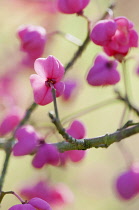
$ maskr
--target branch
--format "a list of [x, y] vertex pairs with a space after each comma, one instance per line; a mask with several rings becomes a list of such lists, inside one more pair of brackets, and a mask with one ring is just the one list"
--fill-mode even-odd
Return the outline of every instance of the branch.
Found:
[[68, 142], [65, 141], [61, 142], [55, 144], [60, 152], [62, 152], [70, 150], [84, 150], [89, 149], [94, 147], [95, 148], [106, 148], [110, 146], [112, 144], [116, 142], [118, 142], [126, 138], [136, 134], [139, 133], [139, 124], [136, 125], [132, 127], [119, 130], [113, 133], [104, 135], [99, 137], [91, 138], [80, 139], [76, 139], [76, 143], [78, 144], [72, 144]]

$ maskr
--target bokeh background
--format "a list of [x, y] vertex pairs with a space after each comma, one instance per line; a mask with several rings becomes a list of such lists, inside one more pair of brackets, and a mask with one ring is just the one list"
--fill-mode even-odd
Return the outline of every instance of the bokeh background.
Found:
[[[114, 185], [116, 177], [123, 171], [127, 169], [127, 160], [125, 160], [125, 155], [120, 148], [124, 148], [128, 153], [132, 155], [136, 162], [139, 158], [139, 134], [127, 139], [120, 143], [115, 143], [107, 149], [89, 149], [87, 156], [82, 162], [75, 164], [69, 163], [66, 167], [62, 168], [58, 167], [56, 168], [49, 166], [39, 170], [34, 169], [31, 165], [32, 157], [28, 156], [19, 158], [11, 157], [4, 185], [4, 191], [12, 190], [18, 192], [18, 189], [26, 184], [47, 176], [53, 183], [61, 182], [66, 184], [72, 191], [74, 195], [74, 202], [61, 208], [54, 207], [53, 209], [70, 210], [103, 210], [134, 210], [138, 209], [139, 203], [139, 196], [129, 201], [124, 201], [119, 199], [115, 191]], [[29, 24], [40, 25], [46, 28], [48, 33], [58, 30], [74, 35], [83, 41], [87, 32], [86, 21], [81, 17], [74, 15], [68, 15], [60, 14], [53, 8], [49, 8], [41, 5], [32, 0], [0, 0], [0, 24], [1, 28], [0, 39], [0, 73], [2, 77], [7, 72], [14, 81], [12, 89], [13, 97], [16, 97], [16, 103], [24, 110], [32, 103], [33, 99], [32, 91], [29, 81], [29, 77], [35, 70], [27, 68], [18, 69], [17, 61], [20, 61], [22, 54], [19, 49], [19, 41], [16, 34], [18, 27], [23, 24]], [[113, 87], [101, 87], [97, 88], [89, 86], [85, 80], [89, 67], [91, 66], [95, 56], [101, 51], [101, 48], [90, 42], [83, 54], [65, 76], [79, 80], [80, 86], [78, 93], [73, 99], [68, 102], [64, 102], [60, 97], [58, 100], [58, 106], [61, 119], [88, 106], [92, 106], [101, 102], [115, 97]], [[117, 101], [80, 117], [77, 117], [87, 126], [87, 137], [94, 137], [113, 132], [118, 128], [125, 105]], [[47, 43], [43, 58], [51, 54], [58, 58], [64, 65], [70, 60], [77, 48], [78, 47], [69, 42], [59, 35], [54, 35]], [[139, 78], [135, 72], [139, 62], [139, 53], [138, 49], [134, 49], [129, 53], [132, 57], [127, 66], [127, 71], [130, 82], [130, 95], [132, 102], [139, 106]], [[138, 14], [139, 1], [135, 0], [129, 1], [125, 0], [115, 0], [116, 6], [114, 10], [114, 16], [125, 16], [134, 22], [136, 30], [139, 32]], [[106, 0], [91, 0], [89, 6], [85, 9], [85, 13], [92, 21], [96, 21], [106, 10], [111, 1]], [[47, 114], [49, 110], [53, 110], [53, 105], [50, 104], [46, 106], [37, 108], [31, 118], [31, 121], [38, 130], [41, 127], [46, 127], [50, 122]], [[11, 195], [7, 195], [3, 200], [1, 209], [6, 210], [13, 205], [18, 203], [17, 199]], [[118, 67], [121, 75], [121, 81], [116, 87], [124, 93], [124, 87], [122, 79], [122, 71], [120, 63]], [[5, 113], [5, 105], [8, 101], [0, 102], [1, 114], [0, 112], [1, 120]], [[5, 153], [1, 150], [0, 161], [0, 168], [2, 168]], [[138, 118], [131, 112], [128, 118], [138, 122]], [[51, 136], [50, 141], [57, 142], [61, 137]], [[46, 129], [41, 129], [42, 134], [46, 134]], [[65, 126], [69, 126], [70, 120]]]

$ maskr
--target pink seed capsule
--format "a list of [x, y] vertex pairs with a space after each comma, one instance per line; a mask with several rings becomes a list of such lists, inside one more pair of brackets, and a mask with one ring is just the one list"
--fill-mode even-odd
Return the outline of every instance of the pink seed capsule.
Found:
[[90, 35], [90, 39], [96, 44], [102, 46], [106, 54], [110, 56], [114, 56], [116, 58], [120, 61], [121, 60], [117, 58], [121, 56], [125, 57], [124, 56], [129, 52], [130, 48], [139, 46], [138, 45], [138, 34], [134, 28], [134, 26], [132, 22], [125, 17], [118, 17], [114, 19], [102, 20], [97, 22], [93, 28]]
[[57, 7], [58, 5], [58, 10], [63, 13], [68, 14], [81, 13], [84, 8], [89, 4], [90, 0], [58, 0]]
[[35, 64], [34, 62], [34, 67], [37, 74], [34, 74], [30, 76], [30, 80], [32, 88], [33, 88], [34, 98], [35, 102], [40, 105], [45, 105], [51, 103], [53, 100], [51, 89], [52, 85], [56, 90], [56, 97], [62, 96], [65, 86], [63, 82], [61, 82], [61, 80], [63, 77], [65, 71], [63, 66], [58, 59], [51, 55], [46, 58], [40, 58], [36, 59]]
[[89, 85], [96, 86], [100, 86], [113, 85], [119, 82], [120, 78], [119, 71], [118, 73], [117, 68], [118, 62], [114, 60], [109, 60], [108, 57], [107, 57], [103, 55], [98, 55], [95, 60], [94, 63], [94, 64], [89, 71], [87, 77], [87, 81]]
[[139, 193], [139, 165], [135, 164], [129, 169], [129, 170], [124, 172], [117, 178], [116, 183], [115, 185], [116, 189], [117, 192], [120, 197], [121, 198], [125, 200], [127, 200], [131, 199]]

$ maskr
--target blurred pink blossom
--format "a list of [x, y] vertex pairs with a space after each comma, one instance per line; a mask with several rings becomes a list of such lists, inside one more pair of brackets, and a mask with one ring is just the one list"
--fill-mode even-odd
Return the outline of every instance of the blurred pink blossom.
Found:
[[[20, 5], [22, 7], [28, 7], [33, 8], [33, 9], [38, 11], [39, 12], [44, 12], [55, 13], [57, 12], [57, 8], [56, 1], [58, 0], [28, 0], [30, 1], [26, 0], [10, 0], [13, 3], [16, 4]], [[6, 0], [8, 1], [10, 1], [8, 0]]]
[[139, 77], [139, 64], [137, 64], [137, 66], [135, 68], [135, 72]]
[[19, 123], [23, 116], [23, 113], [21, 109], [17, 107], [11, 107], [11, 110], [5, 115], [4, 120], [3, 118], [0, 124], [0, 136], [3, 136], [14, 130]]
[[20, 191], [20, 195], [24, 197], [26, 198], [24, 199], [30, 199], [34, 197], [38, 197], [44, 200], [49, 203], [53, 206], [58, 206], [65, 205], [69, 203], [73, 202], [73, 195], [72, 193], [67, 186], [62, 183], [59, 183], [53, 186], [51, 185], [49, 181], [45, 181], [43, 180], [38, 182], [32, 186], [23, 187]]
[[18, 103], [17, 95], [17, 91], [16, 91], [17, 86], [15, 85], [17, 85], [16, 81], [17, 77], [17, 67], [19, 72], [18, 64], [17, 63], [15, 68], [11, 68], [3, 70], [6, 72], [6, 73], [0, 77], [0, 98], [1, 104], [2, 104], [7, 107], [9, 107], [10, 110], [11, 108], [11, 106], [16, 106], [14, 105]]
[[43, 54], [45, 46], [46, 40], [46, 31], [43, 27], [39, 26], [29, 25], [21, 25], [18, 29], [17, 34], [21, 42], [21, 46], [20, 47], [21, 51], [25, 52], [32, 61], [32, 59], [34, 60], [38, 58]]
[[69, 102], [69, 100], [73, 100], [77, 95], [77, 93], [79, 85], [78, 81], [74, 79], [66, 79], [65, 81], [64, 79], [65, 89], [61, 97], [63, 100], [64, 101], [65, 101]]
[[12, 79], [11, 74], [9, 77], [9, 73], [8, 75], [9, 71], [6, 75], [1, 76], [0, 81], [0, 96], [11, 95], [12, 90], [11, 86], [12, 88]]

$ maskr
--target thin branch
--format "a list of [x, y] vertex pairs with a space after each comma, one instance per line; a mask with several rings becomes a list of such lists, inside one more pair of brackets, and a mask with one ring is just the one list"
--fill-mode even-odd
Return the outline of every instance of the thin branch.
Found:
[[57, 104], [56, 97], [56, 91], [54, 87], [53, 86], [51, 90], [52, 94], [54, 107], [55, 115], [58, 121], [59, 121], [59, 117]]
[[124, 84], [125, 94], [125, 96], [128, 100], [128, 88], [127, 75], [127, 70], [125, 64], [126, 66], [125, 61], [124, 59], [122, 62], [123, 78]]
[[[119, 150], [124, 158], [126, 165], [131, 165], [134, 159], [133, 156], [127, 146], [124, 145], [122, 141], [119, 145], [118, 143], [117, 146]], [[124, 84], [125, 98], [128, 103], [130, 98], [129, 95], [129, 78], [127, 72], [128, 74], [126, 67], [126, 62], [128, 62], [124, 59], [122, 60], [122, 64], [123, 80]], [[118, 127], [122, 128], [121, 127], [123, 128], [127, 126], [130, 126], [130, 122], [131, 124], [134, 122], [129, 121], [124, 125], [123, 125], [125, 121], [127, 121], [128, 118], [129, 120], [129, 114], [131, 110], [127, 104], [125, 102], [124, 107], [124, 108], [122, 116], [120, 122], [120, 126]]]
[[62, 124], [64, 124], [71, 120], [76, 119], [74, 118], [80, 117], [84, 115], [99, 109], [107, 105], [111, 105], [109, 104], [117, 102], [117, 99], [115, 98], [110, 98], [112, 99], [108, 99], [97, 104], [93, 105], [87, 107], [77, 111], [72, 114], [71, 114], [67, 116], [62, 119], [61, 120]]
[[[76, 60], [80, 57], [87, 46], [89, 44], [90, 40], [90, 31], [89, 29], [86, 37], [83, 43], [77, 50], [74, 54], [72, 58], [69, 63], [65, 66], [65, 72], [70, 68], [72, 67]], [[106, 18], [109, 13], [109, 9], [112, 9], [110, 10], [114, 9], [115, 5], [116, 4], [111, 4], [107, 10], [102, 16], [103, 17], [98, 18], [98, 20], [96, 22], [99, 20], [102, 20]], [[89, 25], [89, 22], [88, 23]]]
[[139, 115], [139, 108], [132, 104], [129, 100], [129, 99], [126, 98], [128, 97], [123, 97], [119, 91], [117, 90], [115, 90], [115, 92], [117, 95], [117, 99], [125, 103], [129, 108], [130, 109], [135, 112], [138, 117]]
[[1, 203], [4, 196], [8, 194], [11, 194], [17, 197], [19, 201], [23, 204], [26, 203], [26, 202], [22, 200], [22, 198], [13, 191], [9, 191], [5, 192], [3, 190], [0, 194], [0, 203]]
[[50, 36], [56, 35], [60, 35], [68, 41], [78, 46], [81, 46], [83, 44], [81, 40], [74, 36], [68, 33], [63, 33], [65, 32], [59, 31], [58, 30], [47, 34], [47, 37], [50, 38], [52, 37]]
[[7, 147], [5, 151], [6, 151], [6, 154], [3, 166], [0, 178], [0, 192], [1, 192], [4, 182], [6, 173], [7, 171], [8, 166], [10, 157], [11, 155], [11, 150], [12, 144], [10, 140], [7, 144]]
[[91, 34], [89, 33], [88, 33], [86, 38], [84, 42], [83, 43], [74, 54], [74, 55], [70, 61], [65, 67], [65, 72], [70, 68], [72, 67], [75, 62], [81, 55], [89, 43], [90, 39], [89, 35]]
[[38, 105], [38, 103], [37, 105], [34, 101], [34, 104], [33, 102], [29, 108], [28, 108], [24, 117], [19, 124], [16, 129], [17, 129], [26, 123], [30, 117], [32, 112], [33, 112]]
[[58, 131], [63, 137], [64, 139], [73, 144], [76, 144], [76, 139], [69, 135], [63, 127], [59, 119], [57, 117], [56, 118], [52, 112], [49, 112], [49, 116], [52, 121], [52, 122], [56, 127]]

